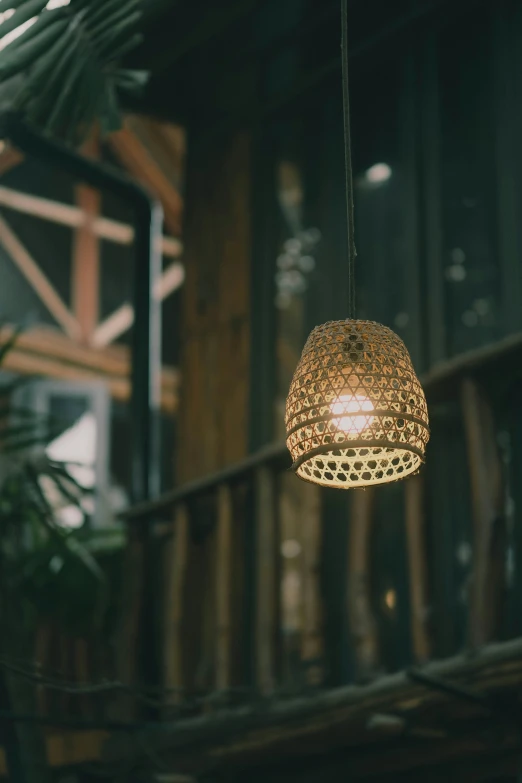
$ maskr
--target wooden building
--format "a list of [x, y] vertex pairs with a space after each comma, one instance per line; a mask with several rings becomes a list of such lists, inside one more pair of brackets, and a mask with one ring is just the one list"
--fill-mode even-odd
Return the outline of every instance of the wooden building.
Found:
[[[153, 73], [144, 97], [129, 107], [124, 130], [84, 151], [117, 161], [161, 199], [165, 214], [163, 293], [177, 292], [165, 305], [162, 393], [165, 420], [164, 493], [154, 501], [127, 508], [117, 591], [121, 614], [109, 654], [105, 638], [66, 656], [68, 680], [118, 679], [118, 688], [40, 700], [43, 716], [71, 715], [70, 728], [48, 729], [49, 761], [83, 782], [103, 773], [111, 779], [227, 782], [452, 780], [509, 782], [520, 779], [522, 747], [518, 722], [522, 681], [522, 538], [520, 360], [522, 353], [521, 177], [522, 7], [517, 0], [352, 0], [350, 14], [350, 88], [355, 178], [358, 316], [388, 324], [404, 339], [427, 393], [432, 434], [425, 469], [413, 479], [380, 488], [339, 492], [303, 484], [288, 469], [283, 420], [285, 396], [306, 336], [317, 323], [346, 317], [347, 287], [338, 0], [150, 1], [143, 18], [144, 41], [128, 61]], [[7, 147], [0, 158], [0, 261], [6, 282], [0, 289], [0, 305], [11, 324], [33, 309], [38, 314], [11, 356], [7, 369], [75, 382], [89, 380], [105, 385], [116, 409], [129, 398], [128, 345], [119, 338], [133, 322], [125, 264], [131, 264], [132, 220], [103, 194], [50, 177]], [[124, 426], [112, 424], [115, 465], [124, 457]], [[27, 282], [7, 270], [12, 260]]]

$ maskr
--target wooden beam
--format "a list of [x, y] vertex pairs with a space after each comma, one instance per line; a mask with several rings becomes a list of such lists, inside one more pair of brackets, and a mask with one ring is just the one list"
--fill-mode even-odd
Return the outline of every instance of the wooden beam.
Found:
[[[0, 205], [16, 211], [73, 228], [79, 229], [87, 223], [89, 219], [84, 210], [78, 206], [65, 204], [0, 186]], [[130, 225], [102, 217], [96, 217], [91, 223], [91, 228], [95, 235], [101, 239], [124, 245], [131, 245], [134, 240], [134, 228]], [[161, 241], [161, 249], [163, 256], [177, 258], [183, 254], [183, 246], [180, 240], [170, 237], [163, 237]]]
[[126, 127], [110, 136], [108, 140], [112, 150], [129, 172], [133, 175], [157, 197], [163, 206], [165, 223], [170, 232], [175, 236], [180, 236], [182, 232], [183, 201], [176, 188], [172, 185], [146, 148], [132, 132], [129, 128]]
[[14, 148], [7, 145], [2, 141], [0, 144], [0, 176], [2, 176], [22, 162], [24, 158], [23, 154]]
[[474, 532], [473, 549], [473, 574], [470, 612], [469, 641], [473, 647], [482, 645], [493, 638], [499, 622], [499, 603], [505, 581], [502, 575], [505, 567], [505, 524], [503, 505], [503, 486], [502, 465], [498, 449], [492, 409], [483, 389], [469, 376], [463, 380], [461, 401], [468, 452]]
[[166, 547], [165, 563], [166, 583], [164, 627], [164, 656], [163, 667], [165, 689], [172, 689], [167, 700], [167, 704], [175, 704], [182, 701], [183, 695], [182, 691], [186, 684], [184, 680], [183, 652], [184, 646], [183, 622], [184, 616], [184, 591], [188, 562], [189, 536], [189, 513], [186, 504], [179, 504], [174, 513], [175, 533], [171, 540], [170, 546]]
[[112, 344], [122, 335], [132, 327], [134, 320], [134, 309], [130, 303], [125, 302], [98, 325], [94, 331], [91, 340], [91, 345], [95, 348], [102, 349]]
[[77, 320], [70, 311], [31, 255], [4, 219], [0, 216], [0, 241], [26, 279], [58, 323], [60, 324], [68, 336], [78, 340], [81, 336], [81, 328]]
[[[89, 344], [99, 319], [100, 279], [100, 250], [98, 237], [93, 229], [93, 223], [99, 215], [101, 203], [101, 192], [81, 183], [75, 187], [75, 197], [77, 206], [81, 209], [86, 218], [84, 223], [76, 229], [75, 236], [72, 263], [72, 291], [73, 311], [80, 325], [82, 340], [85, 344]], [[99, 147], [97, 133], [91, 137], [82, 150], [83, 154], [90, 158], [95, 159], [99, 158]]]
[[[96, 327], [91, 339], [91, 346], [98, 348], [103, 348], [111, 344], [129, 329], [134, 324], [134, 310], [132, 305], [126, 302]], [[156, 297], [162, 301], [182, 285], [185, 278], [184, 265], [174, 262], [162, 274], [156, 285], [155, 292]]]
[[231, 614], [232, 604], [231, 600], [232, 580], [232, 540], [233, 508], [231, 488], [228, 484], [221, 484], [218, 490], [217, 546], [216, 559], [215, 610], [216, 614], [215, 667], [215, 685], [217, 690], [225, 690], [230, 687], [231, 681], [232, 618]]
[[428, 626], [428, 569], [425, 533], [424, 492], [424, 478], [422, 474], [409, 479], [404, 485], [405, 497], [405, 513], [409, 566], [410, 600], [410, 621], [413, 651], [415, 661], [420, 663], [429, 660], [431, 648]]
[[[124, 346], [115, 346], [101, 350], [81, 346], [58, 331], [45, 327], [40, 327], [18, 336], [15, 346], [8, 352], [3, 362], [3, 369], [23, 374], [40, 376], [73, 381], [105, 381], [114, 399], [125, 402], [130, 399], [131, 386], [130, 381], [130, 359], [128, 349]], [[161, 386], [161, 405], [164, 412], [173, 414], [178, 408], [179, 374], [174, 368], [164, 367], [162, 371]], [[6, 327], [0, 331], [0, 344], [8, 340], [13, 332], [12, 328]]]
[[182, 126], [161, 121], [154, 118], [138, 115], [126, 115], [126, 126], [144, 145], [149, 151], [155, 161], [159, 165], [177, 191], [182, 188], [184, 176], [186, 148], [186, 132]]
[[268, 466], [261, 466], [256, 471], [255, 480], [256, 570], [256, 618], [255, 622], [256, 634], [256, 680], [259, 691], [263, 694], [269, 694], [274, 690], [276, 677], [275, 666], [276, 641], [278, 632], [277, 607], [278, 601], [277, 569], [276, 565], [278, 553], [275, 483], [275, 474]]

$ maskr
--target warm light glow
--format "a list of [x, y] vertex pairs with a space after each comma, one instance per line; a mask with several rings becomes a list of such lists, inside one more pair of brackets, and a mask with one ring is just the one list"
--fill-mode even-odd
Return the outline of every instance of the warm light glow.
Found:
[[384, 600], [387, 607], [391, 612], [396, 608], [397, 598], [396, 591], [393, 589], [389, 589], [385, 594]]
[[367, 170], [365, 175], [368, 182], [375, 185], [380, 184], [389, 180], [392, 174], [392, 169], [387, 163], [376, 163]]
[[374, 410], [373, 402], [362, 395], [342, 394], [330, 405], [331, 413], [343, 417], [332, 420], [337, 428], [350, 435], [358, 435], [372, 424], [374, 417], [366, 415]]

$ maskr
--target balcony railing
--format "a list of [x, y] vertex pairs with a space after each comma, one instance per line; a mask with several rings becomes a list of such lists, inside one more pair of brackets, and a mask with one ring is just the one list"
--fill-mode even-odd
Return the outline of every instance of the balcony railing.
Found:
[[515, 555], [521, 547], [515, 524], [517, 450], [508, 445], [516, 440], [519, 396], [512, 394], [519, 381], [512, 372], [522, 353], [522, 335], [517, 335], [439, 366], [423, 379], [430, 406], [433, 437], [426, 468], [415, 478], [384, 489], [338, 493], [302, 483], [288, 471], [290, 461], [283, 443], [270, 446], [211, 476], [204, 477], [126, 512], [124, 518], [132, 527], [152, 526], [162, 538], [163, 593], [161, 627], [162, 686], [174, 695], [170, 701], [179, 701], [183, 694], [220, 694], [233, 702], [262, 695], [286, 696], [315, 689], [371, 680], [388, 672], [520, 635], [514, 607], [515, 585], [522, 581]]

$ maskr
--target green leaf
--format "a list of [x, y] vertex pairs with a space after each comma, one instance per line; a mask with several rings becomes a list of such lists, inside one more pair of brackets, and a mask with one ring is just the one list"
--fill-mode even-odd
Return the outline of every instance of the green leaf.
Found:
[[102, 96], [101, 117], [101, 129], [103, 134], [109, 134], [120, 129], [122, 125], [122, 122], [118, 107], [115, 91], [113, 85], [108, 81]]
[[148, 82], [150, 77], [149, 72], [136, 70], [120, 69], [115, 73], [115, 83], [117, 87], [129, 93], [141, 93]]
[[[9, 26], [14, 26], [40, 12], [37, 22], [9, 45], [0, 57], [0, 108], [17, 110], [26, 120], [48, 132], [76, 142], [86, 134], [95, 120], [101, 116], [101, 123], [106, 130], [111, 131], [121, 127], [115, 90], [116, 85], [114, 64], [143, 39], [134, 31], [142, 15], [140, 1], [131, 0], [72, 0], [69, 6], [49, 11], [44, 8], [44, 0], [30, 0], [13, 2], [7, 0], [9, 7], [18, 9]], [[138, 89], [138, 81], [144, 84], [146, 80], [120, 76], [117, 87], [129, 93]], [[23, 74], [23, 80], [13, 81], [18, 74]]]
[[11, 32], [21, 25], [40, 13], [47, 6], [47, 0], [28, 0], [18, 8], [12, 16], [0, 25], [0, 36], [2, 37]]
[[[33, 35], [26, 42], [24, 34], [3, 51], [0, 63], [0, 79], [6, 79], [27, 68], [52, 45], [65, 30], [67, 26], [67, 21], [55, 21], [50, 27], [46, 22], [46, 15], [41, 15], [37, 22], [27, 32], [33, 31]], [[20, 40], [20, 45], [14, 46]]]
[[89, 494], [91, 491], [79, 483], [69, 472], [66, 467], [63, 463], [57, 463], [53, 461], [49, 461], [49, 470], [65, 479], [72, 484], [83, 494]]
[[0, 12], [7, 10], [13, 9], [17, 9], [23, 5], [27, 0], [0, 0]]
[[33, 75], [31, 83], [34, 97], [31, 103], [31, 109], [34, 117], [39, 117], [41, 112], [46, 117], [49, 105], [53, 103], [56, 93], [60, 88], [60, 84], [63, 78], [63, 73], [67, 71], [77, 54], [77, 42], [71, 39], [67, 34], [59, 38], [49, 50], [40, 60], [38, 69]]
[[135, 8], [130, 8], [136, 3], [128, 3], [122, 7], [119, 3], [114, 13], [107, 15], [105, 12], [97, 23], [94, 18], [86, 20], [90, 28], [90, 33], [97, 46], [107, 32], [113, 31], [116, 35], [124, 31], [128, 32], [129, 28], [137, 24], [143, 16], [142, 11]]

